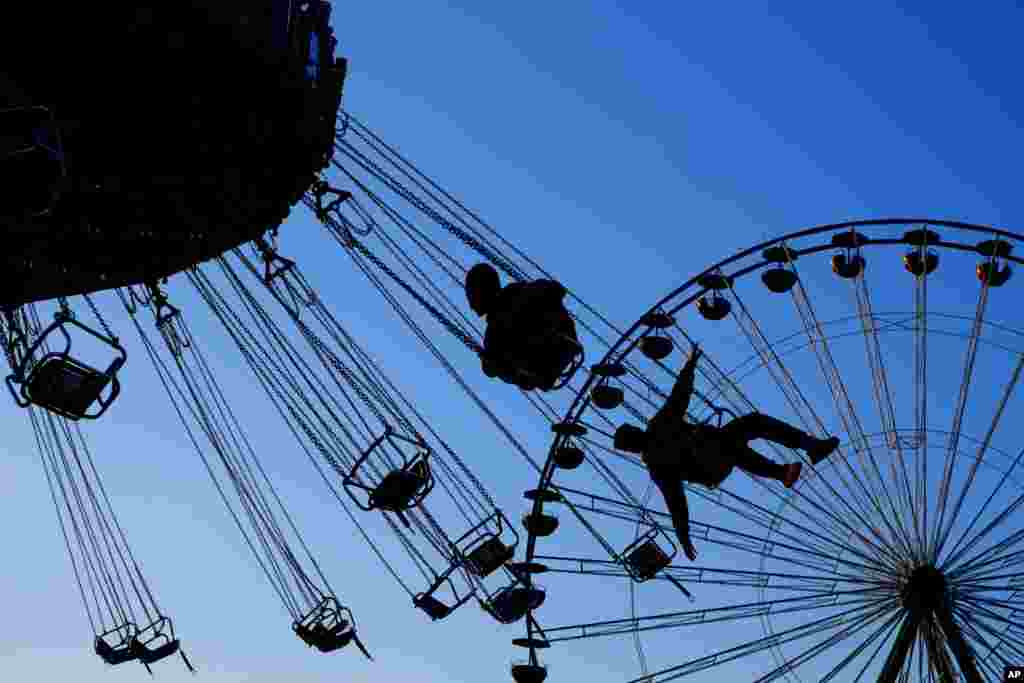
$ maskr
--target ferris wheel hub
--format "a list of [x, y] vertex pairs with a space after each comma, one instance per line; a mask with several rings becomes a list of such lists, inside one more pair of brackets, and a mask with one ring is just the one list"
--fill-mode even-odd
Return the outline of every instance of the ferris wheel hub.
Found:
[[922, 565], [912, 571], [902, 592], [903, 602], [904, 607], [909, 610], [930, 613], [939, 608], [948, 596], [947, 585], [945, 575], [932, 565]]

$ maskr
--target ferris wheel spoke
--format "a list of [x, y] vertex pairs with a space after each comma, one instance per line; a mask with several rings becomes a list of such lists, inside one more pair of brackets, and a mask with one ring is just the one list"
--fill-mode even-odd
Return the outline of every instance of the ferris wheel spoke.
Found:
[[[985, 569], [991, 570], [999, 570], [1018, 563], [1024, 556], [1021, 551], [1007, 552], [1024, 540], [1024, 530], [1019, 530], [992, 545], [970, 558], [962, 561], [949, 572], [960, 579], [976, 575], [978, 571]], [[1011, 512], [1024, 503], [1023, 495], [998, 518], [988, 525], [979, 540], [996, 528]]]
[[[1018, 659], [1024, 656], [1024, 648], [1019, 647], [1021, 642], [1005, 639], [997, 628], [972, 615], [966, 615], [963, 610], [956, 611], [960, 619], [961, 630], [976, 644], [971, 647], [975, 653], [985, 650], [991, 653], [984, 658], [975, 656], [974, 661], [990, 667], [989, 663], [993, 656], [999, 659], [1003, 665], [1009, 664], [1003, 653], [1008, 650]], [[993, 643], [991, 639], [996, 639]]]
[[[834, 528], [831, 536], [816, 531], [805, 524], [799, 524], [752, 502], [726, 489], [720, 489], [724, 495], [732, 498], [761, 516], [736, 512], [766, 528], [770, 533], [774, 533], [783, 522], [807, 539], [816, 539], [815, 548], [825, 549], [816, 542], [821, 541], [835, 549], [859, 557], [866, 562], [878, 562], [877, 557], [869, 554], [862, 549], [849, 543], [841, 543], [835, 539], [839, 537]], [[794, 509], [799, 509], [799, 501], [806, 500], [798, 491], [795, 499], [797, 503], [790, 506]], [[847, 525], [846, 532], [847, 537], [857, 534], [857, 530], [851, 526]], [[814, 521], [814, 517], [806, 512], [804, 516], [810, 521]], [[736, 508], [719, 503], [725, 508], [732, 510]], [[816, 506], [819, 511], [823, 509]]]
[[[932, 561], [935, 561], [946, 535], [943, 528], [951, 484], [955, 467], [961, 428], [975, 366], [979, 341], [989, 290], [987, 286], [983, 286], [978, 301], [965, 356], [960, 386], [948, 442], [945, 466], [939, 486], [937, 520], [929, 540], [928, 554]], [[993, 426], [998, 423], [1000, 410], [993, 419]], [[955, 518], [956, 512], [951, 515]]]
[[[733, 297], [738, 305], [739, 310], [733, 314], [733, 318], [756, 354], [761, 358], [762, 366], [767, 369], [773, 381], [807, 432], [819, 431], [826, 432], [824, 424], [793, 379], [792, 374], [767, 338], [741, 298], [732, 290]], [[871, 516], [871, 506], [863, 500], [864, 485], [857, 487], [851, 486], [844, 475], [836, 467], [835, 472], [849, 495], [845, 496], [836, 491], [830, 482], [825, 483], [832, 493], [865, 527], [870, 527], [866, 518]], [[860, 479], [845, 457], [841, 457], [841, 452], [836, 454], [850, 472], [855, 481]], [[850, 499], [861, 509], [854, 509]], [[885, 545], [884, 539], [879, 538], [881, 545]]]
[[[884, 606], [876, 610], [863, 615], [843, 629], [825, 640], [810, 647], [800, 654], [788, 659], [775, 670], [760, 678], [756, 679], [756, 683], [766, 683], [780, 679], [829, 649], [836, 646], [843, 641], [854, 637], [858, 631], [880, 620], [891, 610]], [[855, 655], [859, 654], [865, 649], [870, 640], [853, 650], [852, 655], [846, 659], [841, 667], [837, 667], [832, 672], [837, 673], [846, 667]], [[889, 622], [885, 622], [878, 628], [873, 636], [884, 631]], [[889, 621], [894, 620], [891, 616]]]
[[[1019, 380], [1024, 364], [1024, 356], [1022, 356], [1010, 381], [1004, 391], [990, 425], [959, 494], [950, 520], [932, 555], [933, 561], [938, 557], [951, 533], [954, 520], [961, 510], [969, 490], [974, 482], [977, 471], [997, 429], [1008, 402]], [[959, 546], [978, 518], [984, 510], [984, 506], [976, 514], [969, 527], [961, 535], [953, 549]], [[1001, 481], [997, 488], [990, 496], [985, 505], [985, 507], [1002, 485]], [[1006, 474], [1008, 477], [1011, 468]]]
[[[808, 477], [805, 485], [795, 491], [795, 498], [786, 502], [818, 525], [825, 524], [832, 526], [833, 533], [845, 535], [858, 534], [860, 528], [868, 527], [873, 528], [861, 510], [856, 509], [849, 503], [849, 497], [836, 489], [831, 482], [819, 477]], [[732, 380], [730, 375], [723, 372], [712, 362], [709, 367], [720, 375], [718, 381], [711, 380], [717, 386], [723, 386], [736, 397], [733, 407], [744, 406], [739, 409], [751, 412], [757, 411], [757, 407]], [[855, 527], [837, 510], [832, 509], [837, 500], [861, 524]], [[860, 501], [859, 488], [851, 488], [850, 483], [841, 472], [837, 473], [846, 490]], [[800, 505], [794, 504], [793, 500], [806, 502], [826, 517], [810, 516]], [[751, 477], [752, 481], [766, 491], [782, 500], [780, 493], [756, 477]], [[863, 539], [867, 545], [882, 553], [891, 552], [884, 541], [880, 544], [868, 539]], [[771, 370], [774, 366], [766, 355], [762, 355], [762, 364]], [[756, 352], [760, 352], [751, 335], [746, 335]], [[776, 454], [781, 454], [780, 450], [773, 442], [768, 444]], [[776, 383], [785, 394], [785, 389], [780, 379], [776, 377]], [[789, 373], [779, 360], [784, 375]], [[771, 349], [771, 345], [765, 341], [766, 348]], [[805, 419], [805, 428], [809, 428]], [[756, 329], [756, 321], [752, 324]]]
[[[969, 623], [976, 619], [985, 619], [998, 623], [1000, 628], [1006, 629], [1003, 635], [1012, 635], [1016, 638], [1016, 642], [1024, 644], [1024, 628], [1019, 621], [1012, 618], [1021, 614], [1021, 604], [991, 599], [980, 599], [976, 597], [968, 597], [963, 599], [964, 606], [958, 608], [957, 612], [961, 618]], [[1003, 610], [1005, 614], [998, 613], [996, 609]]]
[[[910, 550], [914, 544], [912, 537], [920, 527], [920, 520], [913, 502], [910, 480], [902, 445], [897, 429], [896, 413], [885, 364], [878, 327], [878, 322], [874, 314], [865, 275], [863, 271], [852, 281], [864, 338], [866, 354], [871, 373], [873, 394], [886, 444], [893, 452], [890, 465], [893, 484], [904, 515], [895, 514], [896, 521], [902, 530], [905, 547]], [[904, 519], [909, 514], [910, 519]]]
[[[551, 643], [629, 635], [640, 632], [674, 629], [727, 622], [751, 621], [769, 615], [777, 615], [806, 613], [816, 610], [829, 610], [844, 609], [840, 614], [821, 619], [820, 623], [832, 622], [837, 619], [842, 623], [843, 617], [859, 610], [883, 605], [889, 599], [871, 590], [857, 590], [811, 596], [801, 596], [790, 598], [729, 605], [720, 607], [670, 612], [630, 618], [554, 626], [543, 629], [547, 642]], [[761, 639], [765, 644], [770, 639]]]
[[[792, 542], [766, 541], [762, 537], [691, 519], [691, 537], [754, 554], [761, 557], [794, 563], [819, 571], [830, 571], [841, 565], [852, 569], [869, 573], [881, 572], [882, 568], [874, 564], [860, 563], [836, 555], [836, 547], [847, 551], [850, 555], [859, 556], [871, 563], [871, 558], [859, 552], [856, 548], [833, 541], [830, 548], [812, 546], [806, 537], [799, 537], [777, 532]], [[560, 492], [580, 511], [587, 511], [633, 523], [655, 523], [667, 533], [673, 532], [670, 516], [665, 513], [644, 508], [630, 503], [567, 488], [559, 488]], [[786, 555], [775, 554], [775, 550], [789, 551]], [[750, 517], [750, 521], [757, 523], [757, 519]]]
[[873, 614], [889, 609], [890, 599], [879, 598], [877, 601], [863, 604], [844, 613], [808, 622], [738, 646], [722, 650], [688, 662], [663, 669], [648, 676], [635, 679], [628, 683], [662, 683], [681, 678], [745, 657], [760, 653], [803, 638], [819, 635], [828, 630], [840, 627], [854, 619], [859, 619], [864, 613]]
[[[1018, 662], [1024, 655], [1020, 650], [1024, 650], [1024, 633], [1021, 633], [1019, 622], [1000, 617], [995, 620], [1003, 622], [998, 627], [993, 629], [992, 637], [996, 639], [994, 643], [985, 643], [983, 648], [988, 650], [983, 654], [979, 654], [978, 659], [983, 662], [988, 662], [994, 658], [998, 658], [1001, 666], [1009, 664], [1002, 651], [1002, 647], [1006, 642], [1008, 647], [1016, 651]], [[1013, 635], [1017, 636], [1015, 640], [1009, 641]], [[1019, 616], [1011, 611], [1010, 616]], [[972, 624], [968, 622], [967, 627], [972, 628]], [[976, 648], [976, 652], [981, 652]]]
[[[979, 508], [966, 528], [949, 552], [947, 557], [942, 563], [947, 566], [954, 564], [964, 554], [979, 540], [985, 535], [981, 532], [969, 541], [965, 541], [969, 535], [995, 497], [1002, 489], [1009, 478], [1010, 473], [1015, 470], [1024, 457], [1024, 450], [1021, 450], [1009, 468], [1004, 474], [983, 505]], [[1024, 357], [1022, 357], [1015, 374], [1020, 372], [1024, 364]], [[1005, 511], [1001, 516], [1005, 518]]]
[[[862, 481], [858, 473], [853, 473], [856, 480], [864, 487], [864, 491], [882, 523], [889, 533], [891, 541], [901, 542], [909, 552], [905, 537], [905, 531], [902, 527], [902, 516], [897, 511], [868, 439], [842, 376], [836, 364], [823, 329], [803, 286], [798, 280], [793, 292], [793, 301], [803, 321], [810, 345], [814, 350], [822, 374], [830, 390], [836, 412], [851, 440], [851, 446], [862, 466], [866, 481]], [[885, 502], [892, 515], [886, 514]]]
[[[887, 622], [880, 627], [865, 643], [865, 647], [873, 640], [877, 639], [878, 643], [857, 674], [850, 683], [856, 683], [862, 679], [865, 673], [872, 663], [878, 661], [881, 650], [892, 635], [900, 625], [902, 614], [899, 610], [895, 610]], [[854, 657], [852, 653], [821, 679], [820, 683], [828, 683], [845, 667], [848, 660], [852, 661]]]
[[[918, 469], [917, 485], [914, 494], [913, 509], [920, 510], [920, 526], [917, 531], [919, 546], [921, 551], [919, 559], [923, 558], [928, 539], [928, 476], [926, 443], [928, 406], [927, 373], [927, 347], [928, 335], [927, 312], [927, 288], [928, 276], [916, 278], [914, 292], [915, 306], [914, 331], [914, 385], [915, 447]], [[920, 256], [924, 256], [923, 246]]]
[[[779, 591], [831, 594], [840, 586], [862, 586], [866, 589], [894, 590], [892, 584], [860, 575], [831, 573], [807, 574], [730, 569], [711, 567], [668, 565], [650, 580], [733, 586], [742, 586]], [[536, 559], [544, 564], [548, 573], [574, 574], [621, 578], [625, 580], [633, 580], [632, 576], [616, 561], [579, 557], [537, 555]]]

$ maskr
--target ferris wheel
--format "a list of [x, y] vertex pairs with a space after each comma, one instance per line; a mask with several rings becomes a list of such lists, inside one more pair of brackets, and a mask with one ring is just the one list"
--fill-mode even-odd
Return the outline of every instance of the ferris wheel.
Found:
[[[540, 654], [556, 660], [562, 652], [611, 659], [619, 681], [666, 681], [714, 674], [716, 680], [857, 681], [995, 681], [1024, 653], [1021, 526], [1016, 512], [1024, 500], [1018, 415], [1024, 350], [1019, 308], [1010, 279], [1021, 237], [1003, 230], [949, 221], [894, 219], [851, 222], [798, 231], [740, 252], [695, 276], [646, 311], [592, 369], [555, 432], [548, 458], [531, 498], [526, 555], [520, 569], [528, 585], [545, 585], [547, 600], [527, 615], [527, 636], [516, 641], [530, 657], [512, 668], [516, 681], [540, 681], [548, 675]], [[771, 443], [762, 451], [777, 463], [803, 461], [803, 474], [793, 488], [736, 470], [717, 488], [687, 483], [692, 538], [700, 554], [692, 563], [680, 552], [669, 516], [639, 457], [615, 448], [614, 431], [633, 417], [621, 411], [623, 393], [647, 399], [633, 402], [649, 417], [661, 406], [694, 340], [703, 344], [689, 420], [714, 424], [755, 411], [780, 417], [816, 436], [839, 435], [841, 447], [813, 467], [801, 454]]]

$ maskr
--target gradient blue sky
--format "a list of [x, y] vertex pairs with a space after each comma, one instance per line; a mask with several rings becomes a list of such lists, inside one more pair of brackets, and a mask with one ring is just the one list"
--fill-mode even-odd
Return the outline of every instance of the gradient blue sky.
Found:
[[[334, 22], [342, 53], [352, 60], [344, 105], [584, 297], [619, 323], [630, 322], [659, 296], [715, 260], [766, 237], [806, 226], [863, 217], [926, 215], [1015, 228], [1023, 209], [1017, 167], [1024, 150], [1016, 68], [1022, 11], [1009, 2], [959, 9], [929, 3], [900, 7], [888, 2], [842, 6], [793, 3], [787, 11], [751, 3], [716, 3], [706, 7], [604, 2], [474, 3], [335, 3]], [[498, 628], [471, 607], [432, 625], [381, 574], [350, 528], [321, 493], [307, 495], [308, 465], [267, 456], [330, 570], [335, 590], [352, 605], [376, 664], [353, 652], [314, 656], [290, 634], [286, 618], [240, 542], [137, 348], [126, 372], [124, 405], [88, 433], [113, 501], [146, 573], [205, 681], [453, 681], [503, 680], [520, 627]], [[11, 405], [2, 409], [7, 457], [0, 459], [0, 510], [8, 529], [0, 578], [6, 586], [6, 619], [0, 620], [0, 671], [7, 680], [130, 681], [146, 675], [138, 666], [106, 670], [89, 650], [89, 634], [24, 415]], [[449, 390], [418, 348], [398, 335], [381, 302], [368, 296], [353, 298], [322, 268], [314, 278], [343, 320], [415, 399]], [[454, 403], [432, 407], [443, 430], [517, 517], [533, 476], [490, 435], [474, 434], [477, 415]], [[598, 680], [607, 663], [562, 654], [550, 680]], [[315, 224], [298, 208], [282, 234], [314, 243]], [[549, 438], [543, 425], [525, 420], [516, 423], [540, 456]], [[262, 435], [257, 402], [247, 407], [269, 451], [288, 448], [280, 428]], [[190, 680], [172, 661], [156, 671], [161, 681]], [[211, 353], [230, 368], [230, 350], [212, 341]], [[242, 397], [246, 378], [224, 379]]]

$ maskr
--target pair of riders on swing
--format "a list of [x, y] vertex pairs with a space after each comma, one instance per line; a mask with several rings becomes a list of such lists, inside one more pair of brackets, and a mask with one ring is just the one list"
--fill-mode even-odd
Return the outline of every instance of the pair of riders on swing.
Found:
[[[727, 477], [734, 465], [755, 476], [777, 480], [790, 489], [800, 477], [802, 463], [777, 464], [751, 448], [749, 442], [761, 438], [789, 448], [803, 450], [814, 466], [838, 448], [838, 437], [821, 439], [777, 419], [757, 412], [738, 417], [723, 426], [690, 424], [685, 418], [693, 391], [696, 366], [702, 353], [696, 343], [666, 402], [644, 429], [624, 423], [615, 433], [615, 448], [641, 455], [651, 477], [663, 495], [682, 548], [691, 561], [698, 556], [689, 535], [689, 512], [682, 483], [686, 481], [716, 487]], [[477, 264], [467, 274], [466, 291], [471, 309], [488, 321], [481, 358], [484, 373], [527, 390], [554, 388], [581, 349], [576, 337], [574, 322], [562, 303], [566, 291], [559, 283], [548, 280], [509, 284], [502, 289], [497, 271], [488, 264]]]

